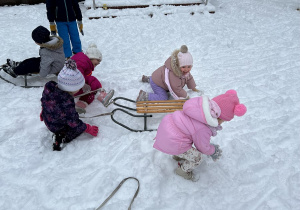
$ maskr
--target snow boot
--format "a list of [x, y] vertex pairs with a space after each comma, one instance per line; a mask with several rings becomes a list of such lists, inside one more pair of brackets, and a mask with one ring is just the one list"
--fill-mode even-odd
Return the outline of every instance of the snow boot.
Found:
[[105, 90], [103, 90], [103, 92], [102, 90], [97, 98], [97, 100], [98, 100], [106, 107], [108, 106], [110, 101], [114, 94], [114, 90], [110, 90], [107, 94]]
[[86, 113], [86, 110], [85, 110], [88, 105], [86, 102], [80, 100], [76, 102], [75, 107], [75, 108], [78, 113], [79, 114]]
[[180, 176], [184, 178], [185, 179], [194, 181], [192, 180], [194, 180], [194, 176], [192, 170], [191, 172], [187, 172], [183, 171], [180, 165], [179, 166], [179, 167], [175, 169], [175, 173]]
[[142, 82], [147, 83], [151, 82], [150, 81], [150, 77], [148, 76], [143, 75], [142, 78]]
[[61, 134], [54, 134], [52, 138], [53, 138], [54, 143], [53, 144], [53, 151], [61, 151], [63, 147], [62, 148], [63, 144], [63, 143], [67, 143], [65, 136]]
[[148, 93], [144, 92], [146, 91], [140, 90], [138, 97], [137, 96], [136, 102], [141, 101], [148, 101]]
[[14, 61], [11, 59], [7, 59], [7, 62], [8, 66], [15, 68], [21, 63], [19, 62]]
[[14, 71], [14, 68], [8, 65], [3, 65], [2, 68], [6, 73], [15, 78], [18, 76]]
[[175, 155], [173, 155], [172, 158], [177, 161], [182, 161], [186, 159], [182, 158], [181, 158]]

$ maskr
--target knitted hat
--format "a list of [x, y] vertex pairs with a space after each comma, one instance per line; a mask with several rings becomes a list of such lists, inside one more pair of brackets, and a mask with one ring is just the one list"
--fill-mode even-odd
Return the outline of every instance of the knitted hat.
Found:
[[42, 26], [39, 26], [33, 30], [32, 33], [32, 38], [35, 42], [40, 44], [45, 43], [49, 41], [50, 41], [50, 31], [46, 28]]
[[186, 45], [182, 45], [180, 51], [177, 56], [179, 61], [179, 65], [180, 67], [184, 66], [188, 66], [193, 65], [193, 60], [192, 56], [188, 51], [188, 49]]
[[64, 91], [73, 92], [79, 90], [84, 86], [85, 82], [85, 80], [82, 74], [77, 68], [76, 63], [74, 60], [70, 59], [66, 61], [65, 65], [58, 75], [58, 88]]
[[93, 44], [90, 44], [86, 52], [86, 55], [91, 59], [100, 59], [98, 60], [102, 61], [102, 55], [100, 51], [98, 49], [96, 44], [92, 43]]
[[221, 116], [220, 114], [219, 118], [225, 121], [229, 121], [233, 119], [234, 115], [238, 116], [242, 116], [246, 113], [247, 109], [245, 105], [239, 103], [239, 99], [235, 90], [229, 90], [224, 94], [222, 94], [213, 98], [212, 100], [216, 102], [220, 108], [221, 110]]

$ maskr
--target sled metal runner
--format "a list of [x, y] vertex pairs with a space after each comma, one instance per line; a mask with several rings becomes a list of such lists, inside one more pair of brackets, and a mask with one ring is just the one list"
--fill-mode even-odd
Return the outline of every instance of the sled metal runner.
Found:
[[[117, 97], [113, 99], [108, 105], [113, 104], [120, 107], [125, 108], [123, 109], [122, 109], [120, 108], [115, 109], [110, 113], [112, 113], [111, 116], [112, 121], [121, 126], [131, 131], [136, 132], [150, 131], [154, 131], [157, 129], [148, 129], [147, 126], [147, 118], [152, 117], [152, 115], [149, 115], [145, 113], [143, 114], [139, 114], [139, 115], [131, 113], [132, 112], [126, 111], [128, 110], [135, 111], [138, 109], [122, 105], [118, 103], [115, 102], [118, 100], [123, 100], [131, 102], [135, 104], [136, 102], [133, 100], [127, 98], [121, 97]], [[142, 130], [135, 129], [131, 128], [124, 124], [116, 120], [114, 117], [115, 112], [118, 112], [116, 111], [120, 111], [129, 115], [133, 117], [142, 118], [144, 118], [144, 129]], [[124, 110], [125, 109], [127, 109], [127, 110]]]
[[18, 87], [27, 88], [39, 88], [44, 86], [34, 86], [28, 85], [27, 78], [27, 76], [32, 76], [30, 75], [23, 75], [24, 77], [24, 83], [23, 87], [21, 84], [21, 86], [14, 83], [6, 79], [1, 75], [0, 74], [0, 78], [4, 81]]
[[[113, 104], [122, 108], [115, 108], [111, 113], [107, 113], [99, 115], [98, 116], [108, 115], [112, 115], [111, 116], [112, 121], [121, 126], [131, 131], [137, 132], [150, 131], [154, 131], [158, 129], [148, 129], [147, 126], [147, 119], [152, 116], [153, 113], [170, 113], [178, 110], [182, 110], [184, 104], [186, 100], [177, 100], [155, 101], [141, 101], [137, 102], [133, 100], [126, 98], [122, 97], [118, 97], [111, 100], [111, 102], [107, 105]], [[133, 117], [144, 118], [144, 129], [142, 130], [134, 129], [120, 122], [114, 118], [114, 114], [118, 111], [120, 111], [124, 113]], [[128, 106], [121, 105], [115, 101], [122, 100], [134, 103], [136, 105], [136, 109]], [[126, 110], [134, 111], [138, 113], [139, 114], [134, 114]]]

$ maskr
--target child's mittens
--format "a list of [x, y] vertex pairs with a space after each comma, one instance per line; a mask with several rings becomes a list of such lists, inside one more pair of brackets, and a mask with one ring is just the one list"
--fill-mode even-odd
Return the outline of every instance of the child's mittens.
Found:
[[219, 147], [219, 145], [215, 145], [213, 144], [215, 148], [215, 153], [211, 155], [210, 155], [213, 160], [213, 161], [217, 161], [221, 156], [222, 155], [222, 151]]
[[51, 35], [54, 36], [56, 35], [57, 31], [56, 25], [55, 22], [50, 22], [50, 27]]
[[43, 121], [42, 112], [41, 110], [40, 117], [40, 121]]
[[87, 128], [86, 128], [85, 132], [88, 133], [93, 136], [97, 136], [98, 132], [98, 130], [99, 130], [97, 126], [92, 126], [88, 124], [86, 124]]
[[195, 88], [191, 90], [200, 94], [198, 95], [203, 95], [204, 92], [203, 91], [196, 88]]
[[191, 89], [195, 92], [199, 92], [201, 91], [196, 88], [193, 88], [195, 89]]
[[84, 35], [83, 30], [83, 25], [82, 21], [77, 21], [78, 27], [79, 30], [82, 35]]

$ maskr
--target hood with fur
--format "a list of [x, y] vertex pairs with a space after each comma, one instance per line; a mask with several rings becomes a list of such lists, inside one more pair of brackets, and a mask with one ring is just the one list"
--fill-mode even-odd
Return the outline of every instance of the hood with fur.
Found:
[[178, 77], [181, 77], [182, 75], [182, 73], [180, 69], [178, 56], [177, 56], [180, 51], [179, 49], [178, 49], [174, 51], [171, 56], [171, 69], [169, 70], [172, 70], [174, 74]]
[[61, 37], [55, 36], [50, 36], [50, 41], [46, 42], [47, 43], [40, 44], [41, 49], [42, 48], [46, 48], [50, 50], [56, 50], [62, 47], [63, 45], [63, 39]]

